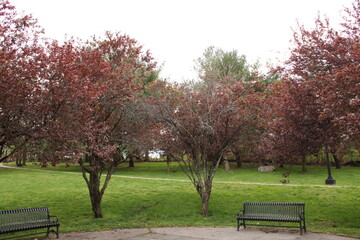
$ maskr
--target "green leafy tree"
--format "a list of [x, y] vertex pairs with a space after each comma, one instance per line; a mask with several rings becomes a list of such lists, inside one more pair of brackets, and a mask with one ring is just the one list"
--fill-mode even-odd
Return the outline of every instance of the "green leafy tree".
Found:
[[239, 55], [238, 50], [227, 51], [211, 46], [204, 50], [203, 56], [195, 60], [195, 69], [198, 73], [200, 78], [205, 81], [218, 80], [222, 79], [225, 77], [231, 77], [239, 81], [244, 82], [253, 80], [257, 74], [258, 64], [254, 64], [252, 65], [248, 63], [245, 55]]

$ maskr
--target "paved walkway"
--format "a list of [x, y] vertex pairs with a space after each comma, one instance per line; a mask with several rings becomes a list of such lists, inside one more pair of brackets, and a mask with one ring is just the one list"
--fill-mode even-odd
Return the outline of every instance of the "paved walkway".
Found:
[[[268, 229], [264, 230], [250, 229], [242, 229], [238, 232], [235, 227], [227, 228], [220, 228], [208, 227], [198, 228], [192, 227], [182, 228], [158, 228], [144, 229], [145, 228], [138, 229], [123, 229], [92, 232], [83, 232], [61, 233], [59, 240], [93, 240], [97, 239], [102, 240], [236, 240], [242, 239], [243, 240], [354, 240], [355, 238], [344, 237], [335, 235], [314, 233], [309, 232], [302, 235], [296, 230], [284, 230]], [[43, 240], [51, 239], [55, 239], [55, 234], [51, 234], [49, 238], [38, 238]]]

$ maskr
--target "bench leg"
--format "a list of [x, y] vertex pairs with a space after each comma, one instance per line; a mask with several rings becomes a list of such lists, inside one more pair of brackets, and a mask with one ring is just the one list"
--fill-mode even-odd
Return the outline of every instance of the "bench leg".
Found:
[[56, 235], [58, 239], [59, 237], [59, 226], [57, 226], [56, 231]]
[[302, 235], [303, 228], [305, 231], [305, 226], [302, 225], [302, 221], [300, 221], [300, 234]]
[[300, 222], [300, 233], [302, 236], [302, 231], [303, 229], [306, 234], [306, 228], [305, 221], [303, 220], [301, 221]]
[[238, 232], [240, 228], [242, 225], [245, 229], [246, 228], [245, 221], [246, 220], [242, 220], [242, 224], [239, 219], [238, 221], [237, 219], [237, 230]]

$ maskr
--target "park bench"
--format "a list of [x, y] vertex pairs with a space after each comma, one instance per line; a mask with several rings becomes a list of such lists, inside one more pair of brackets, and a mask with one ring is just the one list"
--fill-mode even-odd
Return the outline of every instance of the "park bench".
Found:
[[[50, 232], [54, 232], [59, 239], [59, 233], [58, 229], [60, 224], [56, 216], [50, 216], [48, 208], [44, 207], [42, 208], [31, 208], [27, 209], [7, 210], [0, 211], [0, 239], [7, 239], [33, 235], [41, 233], [47, 233], [47, 237]], [[2, 238], [1, 234], [5, 234], [9, 236], [8, 233], [12, 233], [36, 229], [40, 229], [42, 228], [47, 228], [47, 232], [42, 232], [32, 233], [25, 235]], [[56, 227], [56, 230], [50, 230], [51, 227]], [[55, 217], [55, 220], [50, 219]]]
[[[275, 222], [279, 222], [300, 223], [300, 231], [301, 235], [303, 229], [306, 233], [305, 216], [305, 203], [289, 203], [271, 202], [269, 203], [244, 203], [242, 211], [241, 209], [237, 216], [237, 230], [239, 231], [241, 225], [246, 229], [246, 225], [259, 226], [278, 227], [295, 228], [299, 228], [296, 226], [272, 225], [259, 225], [258, 222], [261, 221]], [[244, 222], [247, 221], [256, 221], [258, 224], [249, 224]]]

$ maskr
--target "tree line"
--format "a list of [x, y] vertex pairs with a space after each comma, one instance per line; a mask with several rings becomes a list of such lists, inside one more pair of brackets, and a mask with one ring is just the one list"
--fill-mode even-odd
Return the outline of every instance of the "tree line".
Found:
[[259, 161], [286, 164], [302, 159], [305, 167], [306, 157], [323, 151], [334, 156], [335, 163], [340, 167], [340, 155], [350, 148], [359, 150], [360, 104], [360, 1], [356, 0], [345, 12], [341, 31], [332, 28], [328, 19], [318, 16], [313, 29], [308, 29], [300, 24], [295, 32], [290, 55], [286, 62], [265, 74], [260, 72], [258, 64], [249, 64], [244, 55], [239, 55], [236, 50], [227, 52], [214, 47], [207, 48], [202, 56], [195, 61], [200, 81], [172, 84], [159, 77], [159, 69], [155, 60], [135, 39], [120, 33], [106, 32], [103, 37], [94, 37], [86, 42], [70, 39], [63, 43], [45, 38], [43, 30], [32, 16], [19, 14], [7, 0], [0, 0], [1, 27], [0, 32], [1, 45], [0, 52], [0, 163], [14, 156], [33, 156], [44, 165], [64, 162], [79, 165], [88, 188], [95, 218], [102, 218], [101, 201], [111, 177], [119, 164], [127, 159], [146, 155], [149, 150], [161, 150], [167, 156], [178, 162], [193, 184], [201, 199], [203, 216], [208, 216], [208, 204], [212, 189], [212, 181], [223, 158], [236, 158], [239, 167], [242, 159], [255, 159]]

